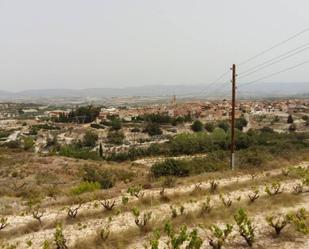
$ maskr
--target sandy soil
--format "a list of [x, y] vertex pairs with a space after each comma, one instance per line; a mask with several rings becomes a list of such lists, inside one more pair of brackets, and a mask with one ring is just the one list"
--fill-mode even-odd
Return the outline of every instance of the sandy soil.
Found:
[[[67, 224], [64, 228], [64, 233], [69, 246], [73, 246], [77, 239], [85, 239], [90, 236], [95, 234], [98, 229], [103, 227], [108, 222], [108, 218], [96, 218], [96, 219], [82, 220], [82, 228], [79, 223], [73, 224]], [[17, 237], [13, 237], [8, 240], [1, 243], [19, 243], [18, 248], [30, 248], [26, 244], [27, 241], [31, 240], [32, 244], [32, 248], [41, 248], [45, 240], [49, 240], [53, 238], [54, 229], [44, 229], [44, 226], [40, 231], [27, 234]], [[110, 228], [112, 233], [116, 232], [120, 233], [130, 228], [135, 227], [133, 215], [129, 212], [124, 212], [113, 217]], [[16, 216], [8, 216], [9, 224], [7, 231], [11, 230], [12, 231], [33, 221], [32, 217], [28, 215], [24, 216]], [[158, 220], [163, 220], [170, 215], [170, 204], [162, 204], [152, 208], [148, 208], [147, 210], [152, 211], [152, 218]], [[66, 211], [52, 208], [47, 210], [45, 215], [42, 220], [44, 224], [60, 218], [64, 219], [66, 216]], [[250, 181], [252, 177], [251, 175], [244, 175], [242, 176], [229, 178], [218, 180], [221, 187], [224, 186]], [[174, 193], [181, 194], [188, 193], [196, 188], [194, 184], [175, 188], [166, 189], [166, 195], [176, 194]], [[195, 202], [182, 203], [187, 213], [188, 212], [198, 211], [201, 205], [204, 200], [199, 200]], [[231, 198], [235, 199], [239, 197], [246, 198], [250, 190], [236, 190], [229, 193]], [[94, 210], [94, 202], [85, 203], [80, 210], [80, 213], [85, 214]], [[281, 183], [284, 184], [285, 192], [293, 192], [293, 187], [297, 182], [294, 180], [288, 180]], [[281, 169], [275, 169], [277, 170], [268, 171], [258, 175], [257, 177], [272, 176], [281, 174]], [[159, 190], [145, 190], [145, 196], [159, 196]], [[212, 200], [215, 206], [216, 205], [221, 202], [218, 195], [213, 195]], [[257, 224], [262, 227], [263, 223], [261, 217], [253, 217], [258, 221]], [[201, 182], [201, 188], [209, 188], [209, 183], [205, 182]], [[119, 206], [121, 202], [121, 196], [114, 198], [114, 199]], [[309, 209], [309, 202], [301, 203], [301, 206]], [[264, 184], [258, 187], [263, 195]], [[309, 163], [304, 163], [300, 165], [307, 168]], [[291, 209], [296, 208], [291, 203]], [[138, 245], [144, 244], [139, 240]], [[100, 205], [96, 209], [103, 209]], [[135, 245], [131, 246], [127, 248], [135, 248]], [[267, 240], [263, 241], [262, 243], [267, 244]], [[307, 247], [297, 246], [301, 249]], [[282, 248], [288, 248], [285, 244]], [[304, 246], [308, 245], [307, 241]], [[285, 243], [289, 246], [289, 242]], [[260, 249], [264, 247], [256, 247]], [[281, 210], [286, 211], [287, 209]]]

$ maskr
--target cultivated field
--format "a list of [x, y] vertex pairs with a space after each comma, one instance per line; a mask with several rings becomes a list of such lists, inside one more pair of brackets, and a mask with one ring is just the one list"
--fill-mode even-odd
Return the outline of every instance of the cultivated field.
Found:
[[[251, 242], [253, 248], [297, 248], [304, 249], [309, 247], [308, 230], [308, 219], [303, 218], [302, 208], [309, 210], [309, 189], [304, 179], [308, 175], [309, 161], [286, 161], [274, 162], [258, 169], [238, 170], [234, 172], [222, 171], [179, 178], [169, 177], [154, 179], [149, 175], [149, 166], [135, 163], [106, 163], [80, 160], [51, 156], [40, 156], [32, 153], [18, 152], [19, 157], [13, 158], [16, 153], [4, 150], [1, 154], [1, 173], [2, 177], [1, 194], [1, 225], [0, 236], [2, 248], [131, 248], [221, 248], [247, 248]], [[115, 186], [108, 190], [88, 189], [77, 194], [80, 180], [81, 169], [89, 164], [93, 167], [108, 169], [118, 177]], [[282, 230], [277, 236], [274, 228], [282, 226]], [[239, 226], [235, 223], [238, 217]], [[224, 232], [225, 224], [229, 224]]]

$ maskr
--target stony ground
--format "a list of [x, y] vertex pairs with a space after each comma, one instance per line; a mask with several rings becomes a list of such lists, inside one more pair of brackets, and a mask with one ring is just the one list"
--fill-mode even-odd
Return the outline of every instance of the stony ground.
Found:
[[[99, 199], [83, 203], [79, 209], [76, 218], [68, 218], [67, 213], [68, 206], [48, 206], [44, 209], [41, 224], [28, 213], [17, 213], [5, 216], [8, 220], [9, 225], [0, 232], [0, 244], [5, 248], [44, 248], [44, 243], [51, 246], [46, 248], [54, 248], [54, 241], [55, 225], [62, 222], [64, 235], [68, 248], [144, 248], [144, 244], [149, 246], [149, 239], [152, 233], [152, 229], [162, 227], [166, 220], [171, 219], [176, 228], [186, 224], [190, 230], [197, 226], [199, 234], [204, 241], [202, 248], [209, 248], [208, 243], [210, 234], [207, 228], [210, 224], [222, 224], [228, 222], [233, 223], [233, 214], [241, 207], [248, 209], [249, 214], [256, 228], [256, 242], [253, 248], [297, 248], [302, 249], [309, 248], [309, 238], [293, 231], [292, 227], [287, 228], [280, 237], [273, 237], [273, 232], [266, 222], [265, 217], [273, 213], [285, 213], [302, 208], [309, 210], [309, 193], [294, 194], [294, 188], [301, 180], [296, 175], [283, 174], [280, 168], [259, 173], [255, 175], [238, 172], [231, 176], [224, 177], [215, 180], [218, 184], [218, 190], [210, 192], [210, 181], [199, 181], [194, 184], [187, 182], [180, 186], [164, 189], [164, 195], [161, 189], [142, 190], [142, 196], [138, 198], [127, 194], [125, 189], [108, 201], [115, 202], [115, 207], [110, 211], [103, 209]], [[132, 207], [138, 207], [142, 214], [151, 212], [150, 228], [146, 231], [140, 232], [137, 227], [131, 211]], [[235, 226], [231, 239], [227, 241], [226, 248], [246, 248], [245, 242], [239, 235]], [[266, 184], [270, 184], [275, 181], [279, 181], [283, 189], [283, 193], [270, 197], [264, 191]], [[98, 242], [97, 233], [109, 223], [110, 240]], [[211, 200], [212, 210], [210, 214], [203, 216], [197, 215], [201, 212], [201, 208], [208, 195]], [[260, 198], [250, 205], [248, 203], [248, 196], [253, 190], [259, 190]], [[232, 200], [232, 207], [225, 207], [220, 198], [220, 194], [224, 194], [225, 198]], [[182, 206], [184, 211], [175, 218], [172, 218], [171, 206], [179, 211]], [[166, 248], [167, 237], [163, 235], [160, 240], [159, 248]], [[293, 165], [296, 167], [309, 168], [309, 162], [304, 162], [299, 165]], [[126, 195], [129, 199], [128, 204], [123, 204], [121, 199]], [[69, 208], [79, 207], [77, 205], [73, 205]], [[115, 242], [111, 240], [120, 240]]]

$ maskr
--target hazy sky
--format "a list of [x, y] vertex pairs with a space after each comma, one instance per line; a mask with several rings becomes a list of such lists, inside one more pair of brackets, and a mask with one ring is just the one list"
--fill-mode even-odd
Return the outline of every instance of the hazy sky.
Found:
[[[160, 84], [207, 84], [228, 69], [232, 63], [237, 63], [304, 29], [309, 27], [309, 0], [303, 0], [98, 0], [0, 0], [0, 90], [19, 90], [41, 88], [77, 88], [100, 87], [118, 87]], [[305, 34], [251, 63], [243, 66], [243, 70], [296, 47], [309, 42], [309, 31]], [[302, 53], [279, 64], [272, 68], [248, 77], [249, 81], [309, 59], [309, 50]], [[309, 64], [300, 68], [273, 78], [268, 81], [309, 81]]]

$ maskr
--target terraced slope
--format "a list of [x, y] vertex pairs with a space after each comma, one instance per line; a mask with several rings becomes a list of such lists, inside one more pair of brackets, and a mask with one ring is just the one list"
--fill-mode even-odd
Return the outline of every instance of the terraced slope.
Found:
[[[247, 248], [244, 240], [239, 234], [233, 218], [234, 214], [242, 207], [246, 210], [255, 227], [255, 239], [254, 248], [309, 248], [309, 238], [301, 233], [297, 232], [292, 224], [287, 226], [280, 237], [274, 237], [272, 228], [268, 226], [265, 217], [275, 213], [282, 213], [295, 212], [301, 208], [309, 209], [309, 194], [306, 186], [300, 194], [295, 194], [295, 188], [302, 180], [298, 170], [282, 173], [280, 168], [255, 175], [242, 174], [238, 171], [235, 176], [190, 184], [185, 184], [180, 187], [165, 189], [151, 189], [140, 192], [140, 196], [130, 196], [124, 188], [122, 194], [106, 201], [98, 199], [81, 205], [70, 206], [71, 210], [78, 207], [76, 218], [67, 217], [68, 207], [50, 206], [45, 209], [40, 222], [34, 219], [31, 213], [18, 214], [6, 216], [8, 224], [0, 233], [2, 248], [56, 248], [55, 239], [55, 228], [57, 224], [62, 224], [62, 230], [67, 248], [144, 248], [145, 245], [151, 248], [149, 242], [155, 229], [160, 230], [161, 235], [158, 248], [165, 248], [169, 240], [163, 230], [164, 225], [168, 220], [176, 232], [181, 226], [186, 225], [190, 231], [195, 228], [203, 242], [202, 248], [208, 248], [211, 235], [208, 227], [213, 224], [219, 224], [232, 223], [234, 227], [232, 234], [226, 242], [226, 248]], [[270, 191], [274, 191], [270, 185], [275, 182], [280, 182], [279, 194], [270, 195], [265, 192], [265, 186], [270, 186]], [[140, 228], [136, 225], [136, 218], [143, 221], [143, 214], [151, 216], [147, 225]], [[249, 201], [249, 196], [253, 196], [256, 191], [260, 197], [253, 202]], [[294, 166], [309, 170], [309, 162]], [[107, 210], [102, 204], [114, 204], [113, 209]], [[132, 209], [138, 210], [140, 214], [137, 218], [132, 214]], [[128, 203], [124, 202], [124, 197], [128, 197]], [[187, 241], [179, 248], [185, 248]], [[213, 183], [217, 183], [217, 188], [212, 187]]]

